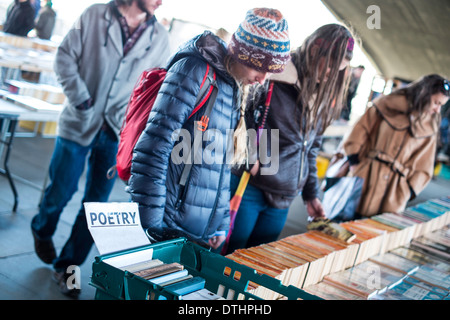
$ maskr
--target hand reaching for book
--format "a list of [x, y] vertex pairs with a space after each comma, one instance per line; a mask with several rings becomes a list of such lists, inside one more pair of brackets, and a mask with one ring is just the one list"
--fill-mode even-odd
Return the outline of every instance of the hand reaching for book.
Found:
[[325, 212], [319, 199], [317, 198], [312, 199], [314, 200], [306, 201], [306, 207], [309, 217], [314, 218], [325, 218]]
[[226, 237], [227, 236], [221, 235], [219, 236], [215, 236], [211, 238], [210, 238], [208, 242], [211, 247], [211, 248], [216, 249], [225, 241]]

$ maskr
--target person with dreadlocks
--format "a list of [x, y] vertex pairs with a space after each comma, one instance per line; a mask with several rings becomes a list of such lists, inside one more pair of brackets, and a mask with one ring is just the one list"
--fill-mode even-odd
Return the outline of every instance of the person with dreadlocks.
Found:
[[[265, 118], [265, 131], [260, 137], [260, 153], [249, 138], [249, 162], [252, 166], [233, 167], [231, 183], [231, 193], [236, 191], [243, 170], [250, 170], [251, 175], [234, 222], [234, 226], [225, 254], [240, 248], [255, 246], [277, 240], [285, 224], [289, 208], [294, 199], [301, 194], [310, 217], [325, 217], [324, 211], [318, 196], [319, 185], [316, 164], [316, 158], [322, 142], [322, 134], [332, 121], [339, 118], [344, 103], [345, 91], [348, 84], [348, 73], [349, 63], [353, 55], [354, 38], [348, 29], [338, 24], [329, 24], [321, 27], [304, 40], [302, 45], [291, 53], [291, 59], [283, 73], [272, 75], [264, 85], [254, 86], [250, 94], [246, 119], [248, 128], [259, 128], [259, 118]], [[270, 83], [273, 83], [271, 101], [267, 110], [260, 106], [264, 105]]]

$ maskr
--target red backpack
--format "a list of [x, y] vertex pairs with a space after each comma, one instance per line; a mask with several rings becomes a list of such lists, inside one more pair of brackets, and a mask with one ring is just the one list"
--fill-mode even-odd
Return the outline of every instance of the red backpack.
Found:
[[[157, 96], [159, 90], [167, 74], [167, 70], [162, 68], [152, 68], [143, 72], [133, 90], [127, 108], [124, 121], [121, 130], [117, 156], [116, 157], [116, 167], [118, 175], [122, 180], [127, 181], [131, 175], [131, 165], [134, 148], [147, 123], [149, 115]], [[207, 69], [203, 79], [194, 109], [189, 118], [201, 108], [209, 98], [215, 87], [215, 80], [216, 76], [213, 69], [207, 63]], [[208, 114], [207, 119], [210, 119]]]

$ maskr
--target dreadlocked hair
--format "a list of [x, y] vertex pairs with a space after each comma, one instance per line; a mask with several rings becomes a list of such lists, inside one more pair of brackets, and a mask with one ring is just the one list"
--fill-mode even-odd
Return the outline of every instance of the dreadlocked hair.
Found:
[[304, 119], [305, 132], [309, 132], [313, 128], [317, 128], [319, 132], [323, 132], [331, 123], [333, 120], [338, 119], [344, 105], [344, 100], [350, 79], [348, 66], [340, 71], [340, 66], [344, 59], [351, 60], [353, 53], [354, 38], [348, 29], [338, 24], [329, 24], [321, 27], [308, 37], [299, 48], [292, 53], [292, 60], [297, 70], [299, 80], [301, 89], [297, 99], [297, 103], [302, 106], [302, 112], [301, 119]]

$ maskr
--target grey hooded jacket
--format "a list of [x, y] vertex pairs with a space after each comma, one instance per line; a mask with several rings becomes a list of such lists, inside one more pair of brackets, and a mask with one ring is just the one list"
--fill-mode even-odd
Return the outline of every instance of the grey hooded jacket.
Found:
[[[130, 51], [124, 57], [121, 30], [119, 22], [113, 13], [109, 4], [95, 4], [85, 10], [65, 37], [57, 51], [54, 68], [60, 83], [67, 98], [58, 125], [58, 136], [70, 140], [85, 146], [89, 145], [105, 122], [111, 127], [118, 137], [128, 101], [133, 88], [139, 76], [145, 69], [164, 65], [170, 54], [168, 33], [161, 24], [155, 22], [147, 28]], [[86, 110], [80, 110], [74, 107], [83, 103], [92, 98], [92, 106]]]

